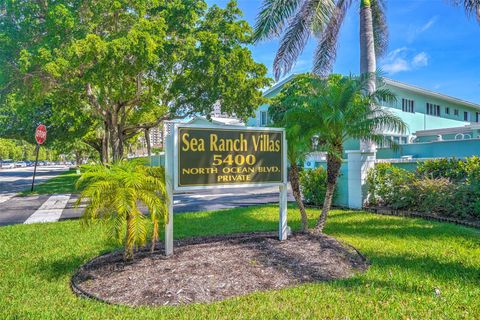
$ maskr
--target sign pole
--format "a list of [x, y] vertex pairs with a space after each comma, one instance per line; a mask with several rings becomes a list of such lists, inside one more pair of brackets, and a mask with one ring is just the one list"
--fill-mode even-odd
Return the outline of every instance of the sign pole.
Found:
[[39, 151], [40, 145], [44, 143], [47, 137], [47, 130], [45, 126], [46, 125], [41, 124], [37, 126], [35, 133], [35, 139], [37, 143], [36, 150], [36, 157], [35, 161], [33, 177], [32, 181], [31, 192], [33, 192], [34, 188], [35, 179], [37, 166], [38, 162]]
[[34, 187], [36, 172], [38, 160], [40, 144], [37, 144], [36, 149], [36, 157], [34, 167], [33, 178], [31, 188], [31, 192], [35, 191], [34, 190]]
[[165, 131], [164, 135], [165, 147], [165, 174], [167, 197], [168, 201], [167, 205], [168, 213], [168, 221], [165, 225], [165, 256], [169, 256], [173, 255], [173, 180], [174, 172], [173, 165], [174, 157], [173, 159], [174, 137], [174, 127], [173, 123], [169, 122], [165, 122]]
[[283, 136], [283, 152], [282, 156], [284, 165], [283, 178], [284, 183], [279, 186], [279, 232], [278, 236], [280, 241], [287, 240], [289, 233], [289, 229], [287, 223], [288, 187], [288, 180], [287, 165], [286, 167], [287, 161], [287, 141], [285, 136]]
[[278, 233], [279, 240], [284, 241], [282, 240], [287, 240], [288, 233], [287, 220], [287, 197], [288, 195], [287, 190], [287, 186], [288, 185], [284, 184], [279, 187], [280, 194], [279, 197], [279, 235]]

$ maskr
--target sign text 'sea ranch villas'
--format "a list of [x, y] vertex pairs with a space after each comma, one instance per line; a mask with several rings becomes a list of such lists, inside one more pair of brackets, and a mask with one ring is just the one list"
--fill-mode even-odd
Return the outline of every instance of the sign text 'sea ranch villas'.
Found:
[[241, 130], [236, 129], [185, 128], [179, 127], [178, 132], [178, 183], [180, 187], [189, 186], [203, 186], [219, 184], [235, 184], [282, 183], [284, 178], [283, 166], [284, 138], [283, 131], [277, 130], [268, 131], [247, 129]]

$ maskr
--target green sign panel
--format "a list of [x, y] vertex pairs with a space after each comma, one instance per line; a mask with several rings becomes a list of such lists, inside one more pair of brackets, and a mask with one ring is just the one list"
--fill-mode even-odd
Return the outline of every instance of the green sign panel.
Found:
[[213, 128], [179, 127], [177, 137], [177, 187], [189, 187], [246, 184], [269, 184], [284, 183], [284, 134], [282, 130], [231, 129]]

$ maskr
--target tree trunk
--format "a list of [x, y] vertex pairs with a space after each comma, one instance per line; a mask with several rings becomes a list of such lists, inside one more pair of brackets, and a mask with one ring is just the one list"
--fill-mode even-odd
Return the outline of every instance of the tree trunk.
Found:
[[104, 163], [104, 164], [109, 162], [109, 136], [108, 125], [106, 121], [105, 124], [105, 131], [102, 138], [102, 148], [101, 152], [102, 156], [102, 163]]
[[[360, 11], [360, 73], [364, 76], [368, 76], [368, 94], [375, 92], [376, 88], [376, 58], [374, 41], [374, 37], [372, 15], [370, 0], [361, 0]], [[376, 150], [376, 146], [374, 142], [370, 140], [360, 140], [360, 149], [366, 151], [373, 152]]]
[[153, 229], [152, 236], [151, 253], [153, 253], [155, 249], [155, 247], [159, 237], [158, 230], [159, 224], [157, 218], [153, 219]]
[[75, 150], [74, 154], [75, 153], [76, 162], [77, 166], [80, 166], [82, 163], [82, 156], [80, 151], [76, 150]]
[[315, 232], [322, 233], [325, 225], [328, 213], [331, 207], [332, 201], [342, 162], [341, 155], [341, 148], [336, 147], [340, 150], [340, 155], [338, 154], [338, 150], [336, 154], [327, 153], [327, 188], [323, 206], [321, 214], [318, 219], [315, 229]]
[[124, 149], [123, 132], [120, 124], [118, 120], [118, 111], [113, 111], [109, 114], [108, 125], [108, 129], [112, 154], [112, 160], [115, 162], [119, 161], [123, 159]]
[[292, 162], [291, 164], [290, 177], [290, 182], [292, 189], [293, 194], [299, 208], [301, 214], [301, 218], [302, 224], [301, 232], [307, 232], [308, 230], [308, 219], [304, 204], [302, 198], [300, 189], [299, 178], [299, 171], [298, 167], [296, 163]]
[[151, 149], [150, 132], [150, 128], [148, 128], [144, 130], [145, 139], [146, 143], [148, 157], [150, 158], [151, 156]]
[[124, 259], [125, 261], [132, 260], [133, 260], [134, 253], [133, 255], [134, 244], [129, 240], [131, 240], [130, 233], [132, 220], [131, 215], [127, 213], [127, 215], [126, 219], [127, 219], [125, 239]]
[[361, 0], [360, 17], [360, 72], [362, 75], [366, 75], [370, 76], [368, 88], [368, 93], [373, 93], [376, 88], [375, 80], [376, 64], [376, 59], [374, 42], [374, 38], [372, 17], [372, 13], [370, 4], [370, 0]]

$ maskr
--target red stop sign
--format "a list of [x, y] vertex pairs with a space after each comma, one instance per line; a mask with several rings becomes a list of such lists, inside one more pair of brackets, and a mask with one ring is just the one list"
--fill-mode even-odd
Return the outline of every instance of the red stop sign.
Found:
[[35, 137], [36, 141], [38, 144], [42, 144], [45, 142], [47, 135], [47, 130], [45, 126], [46, 125], [41, 124], [36, 128]]

